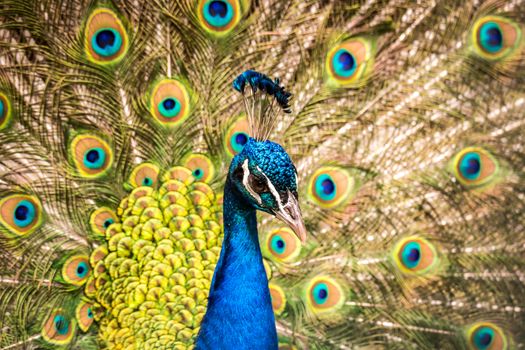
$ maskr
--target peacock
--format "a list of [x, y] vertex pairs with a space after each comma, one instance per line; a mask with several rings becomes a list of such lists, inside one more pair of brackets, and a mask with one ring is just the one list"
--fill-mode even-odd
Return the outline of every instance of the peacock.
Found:
[[0, 0], [0, 349], [200, 349], [467, 349], [484, 350], [523, 349], [525, 341], [525, 0], [134, 0]]

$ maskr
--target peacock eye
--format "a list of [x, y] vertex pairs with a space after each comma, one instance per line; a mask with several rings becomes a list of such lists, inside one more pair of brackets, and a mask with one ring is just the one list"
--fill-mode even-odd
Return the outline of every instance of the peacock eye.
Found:
[[240, 152], [248, 141], [248, 134], [244, 132], [237, 132], [232, 135], [230, 142], [233, 149], [236, 153]]
[[339, 308], [344, 304], [344, 292], [342, 288], [336, 280], [328, 276], [319, 276], [311, 279], [306, 288], [307, 303], [311, 310], [317, 313], [324, 313], [337, 310]]
[[105, 57], [115, 55], [120, 49], [122, 44], [122, 40], [121, 36], [117, 31], [112, 28], [105, 28], [100, 30], [99, 30], [93, 35], [92, 40], [92, 46], [94, 51], [98, 54]]
[[228, 155], [232, 157], [236, 154], [242, 151], [245, 145], [249, 141], [249, 136], [248, 132], [249, 128], [247, 119], [245, 116], [241, 116], [229, 127], [227, 131], [223, 141], [224, 147]]
[[344, 86], [349, 87], [362, 85], [365, 81], [367, 76], [371, 71], [373, 67], [373, 42], [364, 38], [353, 38], [342, 42], [332, 47], [328, 53], [326, 61], [326, 71], [329, 84], [335, 86], [340, 87]]
[[133, 188], [144, 186], [155, 186], [157, 182], [158, 176], [160, 171], [158, 166], [154, 164], [150, 163], [143, 163], [134, 168], [129, 178], [129, 182]]
[[460, 151], [453, 159], [451, 164], [453, 173], [460, 183], [467, 188], [478, 188], [490, 185], [497, 176], [499, 168], [497, 160], [487, 151], [479, 147], [467, 147]]
[[177, 98], [173, 97], [167, 97], [159, 103], [158, 108], [158, 109], [163, 116], [167, 118], [173, 118], [177, 116], [180, 112], [181, 108], [181, 104], [179, 100]]
[[62, 268], [62, 276], [64, 281], [75, 286], [80, 286], [84, 284], [89, 276], [91, 268], [90, 270], [88, 257], [83, 255], [74, 255], [66, 260]]
[[100, 137], [94, 135], [84, 134], [79, 134], [71, 141], [70, 150], [70, 157], [79, 174], [80, 175], [87, 178], [93, 178], [100, 177], [106, 174], [111, 167], [113, 160], [113, 151], [108, 143]]
[[288, 262], [294, 260], [300, 254], [302, 246], [300, 241], [291, 229], [286, 227], [282, 227], [270, 232], [266, 237], [266, 244], [262, 246], [264, 253], [274, 261], [281, 262]]
[[183, 81], [175, 79], [164, 79], [154, 84], [150, 98], [150, 111], [156, 122], [165, 127], [173, 127], [181, 124], [189, 117], [191, 106], [190, 89]]
[[0, 200], [0, 224], [1, 224], [14, 234], [22, 236], [30, 233], [37, 229], [42, 224], [42, 210], [40, 202], [37, 197], [21, 194], [14, 194]]
[[52, 344], [59, 345], [64, 345], [69, 343], [74, 335], [76, 323], [75, 324], [74, 319], [69, 319], [66, 315], [62, 313], [62, 310], [55, 310], [46, 320], [42, 328], [42, 337], [48, 342]]
[[480, 322], [470, 326], [467, 330], [467, 336], [469, 339], [469, 348], [479, 350], [488, 350], [505, 349], [507, 348], [508, 340], [501, 328], [494, 324], [489, 322]]
[[87, 302], [83, 301], [81, 301], [76, 310], [76, 320], [78, 321], [78, 325], [81, 330], [85, 332], [87, 331], [93, 322], [94, 315], [91, 304]]
[[313, 202], [323, 208], [334, 208], [345, 204], [351, 199], [358, 188], [358, 180], [343, 168], [332, 166], [323, 166], [317, 169], [310, 179], [308, 189], [308, 195]]
[[286, 296], [282, 288], [278, 285], [273, 283], [269, 283], [269, 287], [271, 298], [272, 304], [272, 308], [274, 312], [276, 315], [280, 315], [282, 313], [286, 306]]
[[429, 241], [420, 237], [414, 236], [403, 239], [394, 246], [393, 257], [397, 267], [402, 272], [407, 275], [421, 275], [426, 274], [436, 267], [439, 261], [436, 249]]
[[255, 192], [260, 193], [269, 192], [269, 189], [267, 184], [265, 180], [256, 176], [252, 174], [250, 174], [249, 179], [249, 183], [252, 188]]
[[200, 0], [198, 7], [198, 17], [201, 24], [206, 31], [211, 34], [217, 36], [221, 36], [230, 32], [239, 22], [241, 15], [241, 5], [239, 0]]
[[357, 63], [354, 55], [350, 52], [344, 49], [339, 49], [335, 54], [332, 62], [334, 69], [340, 76], [345, 77], [351, 76], [357, 68]]
[[91, 169], [99, 169], [104, 165], [105, 159], [105, 154], [104, 150], [98, 147], [90, 149], [88, 149], [84, 154], [84, 162], [85, 166]]
[[91, 214], [90, 219], [90, 225], [92, 230], [95, 234], [100, 236], [104, 236], [107, 228], [114, 223], [118, 221], [115, 213], [110, 209], [106, 207], [101, 207], [96, 210]]
[[209, 182], [215, 175], [215, 169], [213, 164], [211, 160], [203, 154], [194, 153], [187, 155], [184, 159], [183, 166], [187, 168], [192, 172], [192, 176], [198, 181], [203, 182]]
[[85, 30], [85, 48], [88, 58], [98, 64], [105, 64], [117, 62], [118, 60], [122, 59], [127, 50], [128, 44], [128, 39], [126, 31], [118, 15], [109, 9], [101, 8], [94, 11], [89, 18]]
[[480, 43], [484, 50], [491, 53], [497, 52], [501, 50], [503, 45], [503, 35], [502, 31], [500, 27], [497, 23], [493, 22], [488, 22], [483, 24], [480, 28], [479, 34], [480, 40], [479, 38]]
[[516, 51], [520, 44], [521, 30], [519, 25], [507, 18], [495, 16], [487, 16], [479, 19], [475, 23], [471, 34], [474, 52], [481, 58], [491, 61], [496, 61], [504, 58]]
[[114, 223], [114, 220], [110, 218], [111, 219], [106, 219], [108, 220], [104, 221], [103, 227], [107, 229], [110, 225]]

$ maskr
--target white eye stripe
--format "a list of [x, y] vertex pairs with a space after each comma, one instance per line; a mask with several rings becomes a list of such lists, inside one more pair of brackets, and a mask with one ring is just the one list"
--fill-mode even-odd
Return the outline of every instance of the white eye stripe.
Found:
[[270, 192], [273, 196], [278, 204], [279, 208], [279, 210], [283, 210], [284, 208], [283, 204], [282, 203], [282, 199], [275, 187], [268, 177], [264, 174], [258, 166], [257, 168], [265, 178], [267, 181], [268, 187], [270, 190]]
[[244, 186], [246, 189], [258, 203], [260, 205], [262, 204], [262, 200], [258, 193], [254, 191], [249, 183], [248, 178], [249, 180], [250, 171], [248, 165], [248, 159], [246, 159], [243, 163], [242, 167], [243, 171], [243, 178], [242, 182]]

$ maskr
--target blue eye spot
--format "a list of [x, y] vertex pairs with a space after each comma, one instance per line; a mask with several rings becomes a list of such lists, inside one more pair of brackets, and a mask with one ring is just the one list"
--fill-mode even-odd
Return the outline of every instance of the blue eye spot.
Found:
[[153, 182], [151, 178], [147, 177], [145, 177], [142, 181], [142, 185], [145, 186], [151, 186]]
[[272, 237], [271, 242], [271, 246], [274, 251], [278, 254], [281, 254], [285, 252], [286, 248], [286, 244], [284, 240], [278, 235], [276, 235]]
[[353, 68], [355, 64], [355, 61], [353, 56], [347, 52], [344, 52], [340, 54], [338, 60], [343, 70], [347, 71]]
[[103, 167], [104, 163], [105, 163], [106, 157], [105, 151], [101, 148], [96, 147], [96, 148], [89, 149], [89, 150], [85, 152], [84, 157], [84, 163], [87, 168], [92, 169], [98, 169], [102, 167]]
[[217, 15], [223, 18], [226, 16], [227, 12], [228, 9], [226, 4], [222, 1], [212, 1], [209, 8], [210, 15], [215, 16]]
[[91, 308], [88, 308], [87, 313], [88, 318], [91, 318], [89, 319], [93, 318], [93, 313]]
[[326, 174], [321, 174], [317, 179], [315, 185], [316, 194], [323, 200], [331, 200], [335, 198], [336, 194], [336, 184], [330, 176]]
[[243, 146], [247, 143], [248, 139], [248, 136], [244, 133], [237, 133], [235, 137], [235, 139], [236, 143], [241, 145]]
[[244, 147], [244, 146], [248, 141], [248, 136], [246, 133], [242, 132], [237, 132], [232, 135], [230, 142], [233, 149], [236, 153], [237, 153], [241, 152]]
[[169, 118], [173, 118], [179, 115], [179, 114], [181, 110], [181, 104], [178, 100], [178, 99], [171, 97], [170, 97], [163, 99], [158, 105], [158, 109], [160, 113], [163, 117]]
[[97, 150], [91, 150], [87, 153], [86, 158], [90, 163], [94, 163], [99, 160], [100, 156]]
[[116, 36], [115, 35], [111, 30], [103, 30], [97, 33], [96, 36], [96, 41], [98, 46], [102, 48], [106, 48], [107, 46], [111, 46], [114, 44]]
[[16, 219], [22, 221], [27, 219], [27, 215], [29, 211], [29, 209], [24, 205], [20, 205], [16, 208], [15, 213], [15, 215]]
[[313, 288], [312, 292], [314, 299], [315, 303], [319, 304], [319, 305], [323, 304], [327, 301], [328, 297], [328, 288], [326, 284], [327, 283], [319, 283]]
[[63, 335], [67, 334], [68, 332], [69, 327], [69, 323], [64, 317], [60, 315], [56, 315], [54, 318], [54, 322], [53, 320], [55, 330], [58, 334]]
[[14, 214], [14, 221], [17, 226], [22, 228], [26, 227], [32, 223], [35, 217], [35, 211], [36, 213], [35, 206], [31, 202], [26, 200], [22, 200], [15, 209]]
[[418, 249], [412, 248], [408, 254], [407, 259], [412, 262], [416, 262], [419, 261], [420, 257], [420, 253]]
[[345, 49], [341, 49], [336, 52], [333, 58], [333, 62], [332, 62], [334, 69], [335, 73], [340, 76], [345, 78], [350, 77], [353, 75], [357, 68], [357, 65], [355, 57]]
[[335, 190], [335, 185], [331, 179], [324, 179], [321, 184], [323, 192], [324, 193], [328, 195], [332, 194]]
[[418, 242], [411, 242], [407, 244], [406, 244], [402, 252], [402, 261], [404, 265], [408, 268], [413, 268], [417, 267], [420, 261], [421, 257], [421, 248]]
[[77, 267], [76, 271], [76, 275], [80, 278], [84, 278], [87, 274], [89, 269], [88, 268], [87, 264], [84, 262], [80, 262]]
[[4, 119], [5, 113], [5, 108], [4, 103], [0, 98], [0, 119], [1, 121], [3, 117]]
[[494, 330], [488, 327], [482, 327], [476, 331], [474, 335], [474, 343], [477, 348], [481, 350], [484, 350], [489, 348], [493, 341], [494, 337]]
[[201, 179], [203, 177], [204, 173], [200, 168], [198, 168], [193, 171], [193, 176], [197, 179]]
[[211, 26], [216, 27], [223, 27], [229, 24], [232, 20], [234, 16], [234, 12], [232, 6], [228, 2], [224, 1], [209, 1], [204, 6], [204, 18]]
[[112, 56], [116, 54], [120, 49], [122, 45], [122, 38], [119, 32], [112, 28], [104, 28], [97, 31], [93, 36], [91, 40], [91, 44], [95, 53], [101, 56], [106, 57]]
[[464, 155], [459, 164], [459, 170], [461, 175], [465, 178], [469, 180], [476, 180], [480, 176], [481, 172], [481, 162], [479, 154], [473, 152], [469, 152]]
[[490, 53], [495, 53], [501, 50], [503, 46], [503, 35], [502, 31], [500, 27], [497, 23], [493, 22], [487, 22], [482, 25], [480, 29], [480, 43], [483, 49]]
[[167, 110], [172, 110], [176, 105], [176, 101], [172, 98], [166, 98], [163, 102], [163, 107]]
[[108, 218], [110, 219], [105, 220], [103, 226], [105, 226], [103, 227], [107, 229], [110, 225], [114, 223], [114, 220], [112, 218]]

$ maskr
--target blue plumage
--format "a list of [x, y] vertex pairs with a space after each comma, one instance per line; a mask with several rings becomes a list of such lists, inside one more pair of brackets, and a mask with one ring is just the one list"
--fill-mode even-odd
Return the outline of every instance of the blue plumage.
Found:
[[274, 318], [267, 281], [258, 240], [255, 209], [244, 202], [235, 191], [232, 182], [228, 180], [225, 187], [224, 208], [224, 239], [220, 258], [215, 270], [214, 278], [211, 285], [206, 316], [203, 320], [197, 343], [197, 349], [277, 349], [277, 337]]
[[[259, 142], [250, 138], [243, 149], [232, 161], [224, 192], [224, 239], [220, 257], [212, 280], [208, 302], [208, 309], [203, 321], [197, 342], [197, 349], [277, 349], [277, 336], [268, 283], [258, 239], [256, 209], [272, 213], [278, 212], [283, 201], [287, 202], [287, 190], [297, 196], [297, 186], [295, 178], [295, 168], [290, 158], [281, 146], [270, 141]], [[261, 181], [266, 178], [268, 182], [258, 187], [249, 181]], [[277, 192], [284, 194], [275, 196], [272, 192], [271, 187]], [[261, 196], [259, 200], [253, 194]]]

